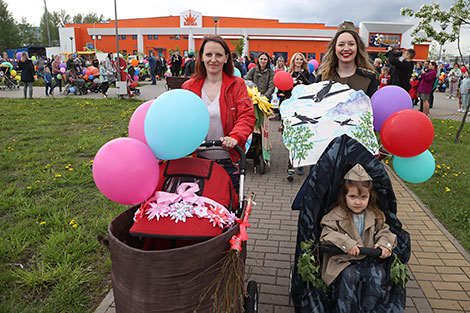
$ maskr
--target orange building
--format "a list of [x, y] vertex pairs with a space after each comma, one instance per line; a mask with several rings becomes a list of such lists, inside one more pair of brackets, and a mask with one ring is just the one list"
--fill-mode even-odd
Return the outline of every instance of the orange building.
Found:
[[[329, 26], [319, 23], [286, 23], [273, 19], [204, 16], [199, 12], [188, 10], [176, 16], [128, 19], [118, 20], [119, 47], [120, 51], [130, 54], [148, 54], [150, 50], [161, 54], [165, 57], [169, 57], [170, 51], [178, 49], [184, 54], [193, 51], [197, 52], [204, 35], [216, 33], [224, 38], [232, 51], [235, 51], [235, 42], [243, 38], [243, 54], [257, 56], [260, 52], [265, 51], [272, 55], [283, 56], [288, 62], [295, 52], [303, 52], [307, 58], [313, 58], [320, 61], [327, 48], [329, 42], [336, 32], [337, 26]], [[104, 23], [76, 24], [66, 24], [60, 31], [61, 50], [66, 51], [84, 50], [86, 47], [112, 53], [117, 50], [115, 20]], [[374, 23], [360, 23], [358, 31], [371, 52], [385, 51], [387, 43], [383, 41], [379, 47], [367, 45], [376, 42], [368, 40], [371, 35], [381, 36], [385, 35], [398, 40], [401, 47], [408, 48], [412, 46], [407, 34], [413, 25], [403, 24], [401, 28], [392, 23]], [[426, 59], [428, 44], [422, 47], [414, 46], [418, 53], [417, 59]], [[378, 28], [388, 30], [385, 32], [377, 32]]]

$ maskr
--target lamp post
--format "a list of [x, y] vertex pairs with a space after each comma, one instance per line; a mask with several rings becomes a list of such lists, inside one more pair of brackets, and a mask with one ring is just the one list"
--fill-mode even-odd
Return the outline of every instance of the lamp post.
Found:
[[119, 58], [119, 42], [118, 29], [117, 10], [116, 0], [114, 0], [115, 16], [115, 29], [116, 39], [117, 51], [116, 62], [116, 66], [118, 70], [118, 79], [120, 80], [122, 79], [121, 74]]
[[73, 41], [74, 37], [72, 36], [69, 37], [69, 38], [71, 42], [71, 52], [73, 52]]
[[213, 20], [215, 24], [215, 35], [217, 35], [217, 26], [218, 22], [220, 19], [219, 17], [215, 16], [214, 15]]
[[[447, 29], [448, 24], [444, 23], [443, 22], [440, 26], [443, 32], [444, 30], [445, 32], [446, 27]], [[440, 43], [439, 61], [440, 63], [441, 59], [441, 55], [442, 45], [445, 43]], [[445, 54], [445, 49], [444, 52]]]

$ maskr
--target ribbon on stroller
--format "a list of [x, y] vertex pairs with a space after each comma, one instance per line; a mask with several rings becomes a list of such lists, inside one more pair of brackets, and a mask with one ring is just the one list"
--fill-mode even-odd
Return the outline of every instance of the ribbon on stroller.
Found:
[[213, 200], [203, 196], [199, 196], [196, 194], [200, 189], [196, 183], [182, 183], [177, 189], [176, 193], [172, 193], [161, 191], [156, 191], [153, 197], [149, 198], [136, 212], [133, 221], [138, 222], [144, 215], [148, 215], [149, 220], [155, 218], [158, 220], [162, 217], [166, 217], [170, 216], [176, 222], [181, 221], [185, 222], [187, 217], [191, 217], [196, 216], [200, 218], [208, 218], [213, 225], [223, 228], [232, 226], [235, 222], [236, 218], [234, 213], [230, 212], [224, 206]]

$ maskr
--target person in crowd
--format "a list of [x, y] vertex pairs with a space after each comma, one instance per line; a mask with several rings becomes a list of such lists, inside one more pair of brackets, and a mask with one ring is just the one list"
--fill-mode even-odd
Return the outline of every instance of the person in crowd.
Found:
[[78, 59], [74, 59], [72, 54], [70, 54], [68, 55], [68, 59], [66, 62], [66, 70], [71, 72], [72, 76], [74, 77], [78, 74], [80, 73], [77, 68], [78, 63], [79, 61]]
[[[319, 242], [324, 245], [333, 245], [341, 249], [345, 254], [334, 254], [324, 253], [322, 263], [322, 280], [333, 289], [334, 312], [378, 312], [379, 306], [390, 290], [385, 287], [390, 278], [387, 272], [387, 266], [376, 266], [372, 275], [364, 274], [363, 267], [369, 265], [366, 257], [360, 254], [360, 247], [381, 249], [380, 259], [389, 258], [397, 244], [397, 238], [386, 222], [385, 214], [380, 209], [377, 203], [377, 195], [374, 189], [372, 180], [368, 173], [360, 164], [356, 164], [345, 176], [341, 183], [337, 201], [331, 210], [320, 221], [322, 229]], [[364, 275], [367, 275], [368, 279], [364, 280]]]
[[44, 69], [44, 73], [43, 77], [45, 85], [45, 95], [48, 96], [50, 95], [50, 91], [52, 91], [52, 76], [48, 67], [45, 67]]
[[419, 84], [418, 75], [415, 73], [413, 73], [411, 78], [410, 81], [411, 88], [409, 92], [409, 94], [412, 100], [413, 104], [413, 106], [416, 106], [418, 103], [418, 94], [417, 89]]
[[[396, 85], [401, 87], [409, 92], [411, 86], [409, 82], [411, 78], [411, 74], [413, 73], [414, 65], [412, 61], [416, 54], [415, 49], [407, 49], [404, 54], [399, 50], [389, 47], [387, 55], [389, 59], [392, 66], [391, 71], [390, 85]], [[400, 58], [403, 54], [403, 60], [400, 60]]]
[[430, 96], [434, 84], [436, 79], [436, 73], [437, 65], [433, 60], [432, 62], [426, 61], [424, 64], [424, 71], [421, 75], [420, 82], [418, 86], [418, 96], [422, 102], [423, 105], [422, 112], [428, 116], [429, 114], [430, 102]]
[[185, 62], [184, 72], [184, 76], [187, 77], [189, 77], [193, 75], [195, 71], [195, 67], [196, 59], [195, 54], [192, 50], [188, 55], [189, 59]]
[[105, 64], [106, 70], [107, 68], [108, 82], [108, 86], [112, 85], [113, 83], [115, 84], [117, 80], [117, 67], [116, 67], [114, 62], [113, 61], [113, 53], [108, 53]]
[[156, 77], [157, 63], [157, 59], [155, 56], [153, 51], [151, 51], [149, 55], [148, 62], [149, 60], [149, 67], [152, 84], [152, 85], [156, 85]]
[[199, 153], [201, 157], [213, 159], [224, 168], [231, 177], [235, 190], [239, 191], [239, 171], [232, 162], [229, 151], [237, 145], [244, 147], [248, 137], [253, 131], [256, 119], [252, 101], [248, 94], [244, 80], [233, 75], [233, 65], [228, 44], [218, 35], [208, 35], [203, 40], [197, 58], [194, 77], [183, 84], [182, 88], [193, 92], [202, 98], [208, 109], [210, 118], [210, 124], [208, 133], [206, 137], [207, 140], [221, 140], [224, 150], [216, 149], [208, 149]]
[[275, 69], [276, 70], [288, 71], [288, 69], [285, 63], [285, 61], [283, 57], [281, 56], [279, 56], [276, 62]]
[[445, 74], [447, 73], [447, 69], [444, 63], [440, 63], [442, 64], [439, 64], [439, 76], [441, 73], [445, 73]]
[[46, 64], [45, 66], [49, 68], [50, 73], [52, 73], [52, 64], [55, 58], [53, 54], [51, 57], [52, 58], [47, 58]]
[[101, 89], [103, 96], [103, 97], [107, 97], [107, 92], [109, 87], [108, 80], [108, 71], [106, 65], [107, 60], [103, 60], [100, 64], [99, 71], [100, 73]]
[[470, 105], [470, 76], [468, 71], [467, 71], [463, 73], [462, 79], [460, 87], [461, 103], [462, 107], [459, 112], [466, 112], [467, 106]]
[[270, 67], [270, 57], [268, 53], [263, 52], [258, 55], [258, 65], [249, 70], [245, 76], [245, 80], [249, 80], [253, 82], [257, 86], [260, 93], [265, 96], [270, 100], [275, 88], [273, 80], [274, 76], [274, 71]]
[[238, 61], [242, 69], [242, 73], [241, 71], [242, 76], [245, 76], [246, 75], [248, 71], [244, 61], [244, 58], [241, 56], [239, 56], [238, 59]]
[[383, 68], [382, 63], [383, 63], [381, 58], [375, 58], [374, 62], [373, 64], [376, 70], [377, 74], [379, 74], [379, 76], [382, 72], [382, 66]]
[[183, 60], [180, 54], [179, 50], [176, 50], [174, 54], [172, 55], [171, 60], [171, 70], [172, 76], [179, 76], [181, 71], [181, 68]]
[[62, 76], [60, 80], [57, 75], [61, 74], [60, 69], [60, 64], [61, 64], [59, 55], [55, 55], [54, 61], [52, 63], [52, 75], [54, 79], [55, 82], [50, 91], [50, 95], [54, 95], [53, 94], [55, 87], [59, 86], [59, 93], [62, 93]]
[[316, 81], [330, 80], [344, 84], [355, 90], [363, 90], [370, 98], [374, 94], [378, 86], [377, 78], [375, 69], [369, 58], [363, 42], [359, 36], [357, 30], [352, 22], [345, 21], [339, 27], [333, 39], [331, 40], [323, 59], [322, 63], [319, 69], [319, 75]]
[[447, 77], [449, 82], [449, 92], [448, 99], [456, 99], [457, 97], [457, 93], [460, 77], [461, 79], [462, 74], [459, 63], [455, 63], [453, 67], [449, 72]]
[[243, 68], [241, 64], [238, 60], [237, 54], [236, 52], [232, 52], [231, 55], [234, 66], [234, 67], [238, 69], [241, 75], [243, 75]]
[[21, 58], [19, 62], [18, 61], [18, 65], [21, 71], [21, 81], [23, 82], [24, 88], [23, 93], [24, 91], [24, 96], [25, 100], [27, 98], [28, 90], [29, 88], [29, 98], [32, 99], [33, 97], [33, 87], [35, 71], [34, 66], [31, 60], [29, 59], [28, 54], [25, 50], [21, 54]]
[[248, 73], [248, 69], [250, 62], [250, 60], [248, 56], [246, 54], [244, 57], [244, 62], [243, 62]]
[[414, 72], [419, 80], [419, 78], [420, 77], [423, 67], [423, 66], [422, 62], [419, 62], [419, 60], [416, 64], [415, 69], [414, 67], [413, 74]]
[[0, 64], [5, 63], [3, 62], [7, 62], [8, 58], [8, 56], [7, 52], [3, 52], [2, 55], [1, 57], [0, 55]]
[[167, 63], [165, 59], [166, 58], [163, 58], [162, 54], [158, 54], [157, 60], [156, 63], [156, 73], [158, 77], [159, 81], [164, 75], [164, 74], [167, 70]]
[[388, 85], [390, 80], [389, 70], [388, 67], [382, 67], [381, 71], [381, 75], [379, 78], [380, 86], [379, 84], [379, 89]]
[[36, 60], [37, 72], [37, 76], [43, 78], [44, 74], [44, 69], [45, 67], [44, 60], [41, 55], [39, 55]]
[[97, 68], [101, 67], [100, 66], [100, 63], [97, 56], [95, 55], [93, 58], [92, 65]]

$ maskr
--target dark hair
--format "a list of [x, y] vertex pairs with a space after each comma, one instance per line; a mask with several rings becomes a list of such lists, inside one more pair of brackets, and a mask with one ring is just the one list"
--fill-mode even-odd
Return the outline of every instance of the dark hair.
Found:
[[267, 57], [268, 61], [266, 65], [266, 68], [270, 68], [271, 60], [271, 58], [267, 52], [261, 52], [258, 56], [257, 68], [258, 67], [260, 71], [261, 69], [259, 62], [259, 58], [263, 55], [265, 55]]
[[416, 54], [416, 51], [415, 50], [410, 48], [410, 49], [405, 50], [410, 54], [412, 60], [415, 56]]
[[382, 225], [385, 221], [384, 217], [384, 213], [378, 208], [377, 203], [377, 198], [375, 190], [371, 181], [355, 181], [349, 180], [347, 181], [343, 180], [341, 184], [336, 205], [348, 213], [348, 216], [351, 216], [350, 211], [346, 203], [346, 196], [350, 188], [357, 188], [360, 196], [364, 194], [369, 193], [369, 201], [366, 210], [370, 210], [375, 213], [376, 219], [376, 223]]
[[209, 42], [214, 42], [218, 43], [223, 47], [224, 51], [227, 56], [227, 61], [223, 67], [223, 72], [229, 76], [233, 76], [233, 72], [234, 72], [232, 59], [230, 50], [227, 44], [220, 36], [214, 35], [205, 36], [199, 50], [200, 51], [197, 57], [196, 62], [195, 72], [193, 77], [199, 80], [204, 79], [207, 75], [205, 66], [202, 60], [204, 53], [204, 49], [205, 45]]

